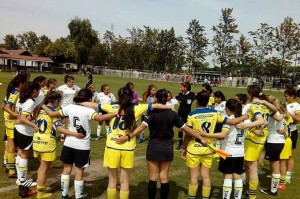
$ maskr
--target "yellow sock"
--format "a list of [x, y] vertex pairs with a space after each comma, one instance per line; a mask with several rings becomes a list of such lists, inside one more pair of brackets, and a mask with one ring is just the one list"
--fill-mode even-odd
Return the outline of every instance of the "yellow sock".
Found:
[[16, 154], [12, 153], [7, 152], [7, 158], [8, 162], [7, 165], [8, 163], [9, 174], [11, 175], [15, 174], [15, 155]]
[[8, 153], [5, 149], [4, 151], [4, 157], [7, 170], [8, 168], [8, 160], [7, 155]]
[[249, 193], [250, 199], [255, 199], [256, 197], [256, 193], [258, 186], [258, 180], [254, 181], [249, 181]]
[[210, 194], [211, 187], [206, 187], [202, 186], [202, 197], [205, 198], [209, 198]]
[[198, 183], [197, 185], [193, 185], [189, 184], [188, 193], [188, 197], [192, 199], [193, 198], [195, 198], [197, 191], [198, 187]]
[[120, 199], [129, 199], [129, 191], [124, 191], [120, 190]]
[[116, 188], [107, 188], [107, 198], [110, 199], [116, 199]]
[[280, 183], [285, 184], [286, 179], [286, 175], [281, 175], [280, 179]]

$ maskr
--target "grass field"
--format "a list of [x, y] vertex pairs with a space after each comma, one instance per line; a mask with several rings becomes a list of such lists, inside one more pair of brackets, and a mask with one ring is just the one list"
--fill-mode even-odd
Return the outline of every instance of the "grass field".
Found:
[[[106, 188], [108, 180], [107, 175], [107, 170], [103, 167], [102, 162], [105, 143], [105, 138], [102, 137], [100, 140], [91, 142], [92, 161], [90, 166], [85, 173], [85, 194], [87, 199], [94, 198], [106, 198]], [[155, 84], [158, 89], [165, 88], [171, 91], [175, 95], [180, 91], [180, 87], [179, 83], [134, 79], [129, 79], [117, 77], [111, 77], [94, 75], [94, 82], [98, 92], [102, 84], [107, 83], [110, 85], [112, 92], [116, 95], [119, 88], [123, 86], [129, 81], [134, 82], [136, 91], [141, 95], [149, 84]], [[131, 175], [130, 190], [130, 198], [135, 199], [142, 199], [147, 198], [147, 167], [145, 157], [146, 142], [137, 145], [135, 165]], [[175, 151], [174, 160], [171, 167], [170, 176], [170, 199], [180, 199], [187, 198], [187, 189], [189, 181], [188, 171], [184, 161], [180, 159], [180, 152]], [[19, 198], [17, 188], [15, 184], [15, 179], [8, 179], [3, 167], [0, 170], [0, 198], [11, 199]], [[279, 192], [278, 198], [286, 199], [293, 198], [300, 198], [300, 190], [298, 189], [300, 173], [300, 158], [296, 159], [296, 167], [293, 175], [292, 184], [287, 186], [286, 190]], [[49, 183], [53, 188], [53, 199], [60, 198], [60, 175], [62, 171], [62, 163], [58, 160], [56, 160], [53, 165], [49, 175]], [[217, 169], [218, 162], [215, 160], [211, 170], [212, 184], [211, 198], [222, 198], [222, 176]], [[213, 91], [221, 90], [228, 99], [233, 97], [237, 93], [246, 93], [245, 88], [237, 88], [215, 87]], [[4, 84], [0, 88], [0, 99], [4, 98], [7, 83], [12, 79], [14, 73], [6, 73], [0, 72], [0, 82]], [[33, 158], [29, 160], [29, 176], [36, 179], [36, 172], [39, 164], [37, 160]], [[76, 83], [80, 88], [84, 87], [87, 80], [86, 76], [73, 75], [76, 79]], [[271, 180], [265, 176], [260, 176], [260, 188], [268, 188]], [[53, 77], [58, 80], [59, 85], [63, 84], [63, 79], [64, 75], [55, 75], [46, 73], [42, 74], [48, 78]], [[266, 93], [271, 94], [283, 99], [283, 92], [267, 90]], [[3, 114], [1, 112], [0, 117], [0, 126], [1, 138], [4, 132]], [[2, 161], [4, 147], [3, 142], [0, 142], [0, 161]], [[197, 92], [201, 90], [201, 86], [192, 86], [192, 91]], [[74, 199], [73, 183], [71, 180], [70, 194]], [[58, 141], [58, 158], [59, 159], [62, 144]], [[269, 174], [269, 163], [266, 161], [265, 171]], [[257, 198], [272, 198], [259, 193]], [[201, 181], [198, 192], [198, 199], [201, 194]], [[39, 74], [33, 72], [32, 79]], [[94, 131], [93, 135], [95, 135], [96, 122], [93, 126]], [[175, 135], [175, 145], [177, 140], [177, 135]], [[295, 153], [300, 152], [299, 147]]]

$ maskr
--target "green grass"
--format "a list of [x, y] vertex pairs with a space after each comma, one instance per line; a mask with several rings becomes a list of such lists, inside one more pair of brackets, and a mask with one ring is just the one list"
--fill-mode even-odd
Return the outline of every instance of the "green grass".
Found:
[[[106, 169], [102, 166], [103, 155], [105, 144], [105, 139], [101, 138], [100, 140], [91, 142], [92, 162], [91, 167], [85, 171], [85, 188], [86, 198], [106, 198], [106, 188], [108, 180]], [[145, 80], [103, 76], [99, 75], [94, 75], [94, 82], [98, 91], [103, 83], [109, 83], [112, 92], [116, 95], [119, 88], [123, 86], [129, 81], [134, 82], [136, 90], [140, 97], [149, 84], [155, 84], [158, 89], [165, 88], [171, 91], [175, 97], [180, 90], [180, 83]], [[145, 157], [146, 143], [142, 144], [138, 144], [136, 150], [136, 157], [135, 166], [132, 171], [130, 185], [130, 198], [136, 199], [147, 198], [147, 187], [148, 175]], [[187, 198], [187, 189], [189, 181], [189, 176], [187, 168], [184, 161], [180, 157], [180, 152], [175, 152], [174, 160], [170, 172], [170, 199], [180, 199]], [[0, 198], [13, 199], [18, 197], [17, 187], [14, 179], [8, 179], [3, 168], [0, 169]], [[49, 181], [52, 185], [54, 194], [52, 198], [60, 198], [60, 180], [59, 176], [62, 171], [62, 164], [59, 159], [62, 144], [58, 141], [58, 159], [53, 163], [51, 171], [49, 175]], [[300, 160], [296, 158], [296, 166], [293, 177], [293, 183], [287, 186], [286, 191], [280, 191], [278, 198], [286, 199], [291, 198], [296, 198], [300, 193], [298, 186], [300, 183], [299, 176], [300, 178], [299, 169]], [[211, 170], [212, 182], [212, 187], [211, 198], [221, 198], [222, 190], [222, 175], [217, 171], [218, 162], [215, 160]], [[246, 93], [245, 88], [239, 88], [215, 87], [213, 91], [221, 90], [228, 99], [233, 97], [237, 93]], [[14, 73], [8, 73], [0, 72], [0, 80], [3, 84], [0, 88], [0, 99], [4, 98], [7, 83], [12, 79]], [[36, 177], [36, 172], [39, 164], [37, 160], [33, 158], [30, 159], [29, 176]], [[76, 79], [76, 84], [82, 88], [87, 81], [87, 76], [74, 75]], [[48, 78], [53, 77], [58, 80], [59, 85], [63, 84], [63, 79], [64, 75], [55, 75], [46, 73], [42, 74]], [[260, 177], [260, 187], [265, 188], [269, 187], [270, 179], [263, 176]], [[283, 100], [283, 92], [271, 91], [267, 90], [265, 92], [276, 96]], [[1, 137], [4, 133], [3, 115], [1, 112], [0, 117], [0, 121]], [[3, 142], [0, 142], [0, 161], [2, 161], [4, 147]], [[201, 86], [192, 86], [192, 91], [197, 92], [201, 90]], [[9, 186], [12, 188], [4, 193], [1, 189]], [[266, 162], [265, 170], [269, 173], [269, 164]], [[201, 196], [201, 181], [197, 195]], [[258, 198], [272, 198], [259, 194], [258, 194]], [[73, 186], [71, 181], [70, 191], [73, 196]], [[39, 74], [33, 72], [32, 79]], [[94, 121], [93, 127], [95, 133], [96, 123]], [[174, 136], [176, 142], [177, 135]], [[299, 147], [296, 152], [300, 152]]]

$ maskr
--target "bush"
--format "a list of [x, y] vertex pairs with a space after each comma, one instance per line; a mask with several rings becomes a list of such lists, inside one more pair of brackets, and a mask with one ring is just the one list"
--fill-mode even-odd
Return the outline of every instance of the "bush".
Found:
[[61, 67], [58, 67], [56, 66], [51, 68], [51, 72], [54, 74], [63, 74], [65, 72], [65, 68]]

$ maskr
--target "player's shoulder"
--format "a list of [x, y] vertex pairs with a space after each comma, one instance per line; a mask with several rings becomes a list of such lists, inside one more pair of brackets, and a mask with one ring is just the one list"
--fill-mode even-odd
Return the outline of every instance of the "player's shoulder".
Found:
[[20, 92], [19, 91], [18, 89], [13, 89], [11, 92], [11, 94], [16, 95]]

